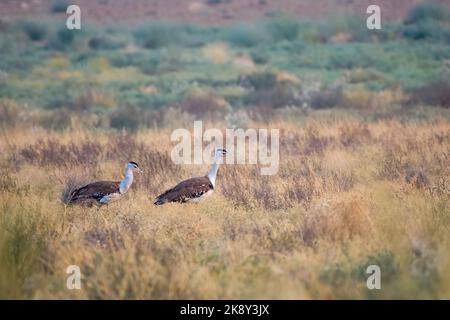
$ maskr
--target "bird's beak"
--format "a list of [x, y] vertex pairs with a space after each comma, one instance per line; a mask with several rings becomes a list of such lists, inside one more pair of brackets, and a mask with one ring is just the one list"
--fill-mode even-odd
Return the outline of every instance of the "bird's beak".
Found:
[[143, 174], [144, 172], [142, 169], [138, 168], [139, 172], [139, 173]]

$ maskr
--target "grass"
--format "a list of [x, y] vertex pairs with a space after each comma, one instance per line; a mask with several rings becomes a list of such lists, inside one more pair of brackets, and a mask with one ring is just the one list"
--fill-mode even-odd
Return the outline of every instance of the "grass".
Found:
[[[170, 131], [141, 130], [132, 135], [97, 133], [94, 141], [86, 132], [74, 130], [59, 132], [20, 130], [11, 129], [2, 136], [0, 220], [1, 275], [0, 292], [3, 298], [175, 299], [208, 298], [284, 298], [288, 299], [327, 298], [449, 298], [448, 259], [450, 218], [448, 155], [450, 125], [448, 121], [437, 120], [409, 123], [387, 120], [370, 123], [353, 120], [330, 121], [323, 119], [296, 125], [286, 122], [271, 125], [282, 128], [280, 170], [277, 176], [261, 177], [256, 167], [225, 165], [219, 171], [218, 190], [209, 200], [197, 205], [170, 205], [155, 208], [151, 201], [157, 194], [181, 179], [208, 170], [205, 166], [170, 166]], [[59, 196], [73, 177], [88, 179], [119, 179], [123, 165], [129, 158], [139, 162], [145, 171], [124, 199], [100, 210], [94, 208], [66, 207], [59, 201]], [[382, 291], [370, 291], [365, 286], [365, 268], [372, 263], [380, 265], [382, 272]], [[70, 291], [65, 288], [66, 267], [73, 264], [79, 265], [83, 274], [82, 291]], [[427, 176], [424, 184], [416, 184], [410, 177], [412, 168]]]
[[[368, 32], [359, 28], [360, 18], [336, 15], [325, 21], [298, 21], [289, 16], [278, 15], [266, 20], [229, 26], [209, 27], [163, 21], [130, 27], [88, 26], [71, 34], [52, 21], [10, 21], [0, 37], [0, 270], [0, 298], [159, 299], [231, 298], [264, 299], [408, 299], [450, 298], [449, 256], [450, 168], [448, 155], [450, 131], [449, 86], [450, 33], [444, 9], [419, 5], [403, 23], [384, 23], [382, 31]], [[277, 176], [261, 176], [256, 165], [227, 165], [220, 167], [216, 193], [204, 203], [153, 207], [153, 198], [182, 179], [207, 172], [207, 166], [175, 166], [170, 159], [172, 129], [191, 128], [194, 120], [203, 120], [205, 128], [279, 128], [280, 132], [280, 167]], [[120, 201], [103, 208], [66, 207], [60, 200], [68, 189], [94, 179], [120, 179], [125, 162], [135, 160], [146, 172], [138, 177], [130, 192]], [[382, 267], [382, 290], [367, 290], [365, 269], [373, 263]], [[82, 290], [66, 290], [67, 266], [79, 265], [82, 273]], [[62, 1], [57, 1], [49, 10], [59, 13]]]

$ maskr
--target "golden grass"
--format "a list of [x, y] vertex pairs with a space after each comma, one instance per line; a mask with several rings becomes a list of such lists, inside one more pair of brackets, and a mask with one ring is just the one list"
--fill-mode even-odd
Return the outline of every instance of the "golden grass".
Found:
[[[262, 177], [255, 166], [226, 165], [220, 168], [216, 193], [204, 203], [183, 205], [171, 204], [161, 207], [151, 205], [155, 196], [181, 179], [206, 172], [207, 166], [175, 166], [168, 157], [171, 147], [169, 130], [141, 130], [132, 135], [77, 131], [53, 132], [36, 129], [10, 129], [3, 132], [0, 141], [0, 298], [167, 299], [245, 298], [310, 299], [450, 298], [450, 189], [450, 123], [446, 121], [400, 123], [394, 119], [365, 124], [357, 120], [324, 121], [307, 121], [304, 126], [280, 122], [269, 125], [282, 129], [280, 139], [280, 169], [277, 176]], [[58, 199], [70, 176], [98, 179], [119, 179], [126, 160], [138, 161], [145, 171], [124, 199], [100, 209], [64, 206]], [[371, 264], [380, 265], [382, 274], [382, 290], [367, 290], [365, 268]], [[74, 264], [80, 266], [82, 274], [82, 290], [66, 290], [66, 267]], [[408, 183], [406, 178], [409, 169], [419, 171], [427, 177], [427, 184]]]

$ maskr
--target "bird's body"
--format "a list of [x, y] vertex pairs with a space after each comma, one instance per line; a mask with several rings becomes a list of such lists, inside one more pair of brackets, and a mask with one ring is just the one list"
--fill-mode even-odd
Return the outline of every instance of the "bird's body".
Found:
[[155, 202], [156, 205], [161, 205], [168, 202], [178, 202], [182, 203], [187, 202], [198, 202], [202, 200], [211, 195], [214, 190], [214, 187], [211, 182], [207, 176], [201, 177], [196, 177], [185, 180], [181, 182], [174, 187], [166, 191], [162, 194], [158, 196]]
[[170, 202], [186, 203], [187, 202], [199, 202], [209, 197], [214, 191], [216, 177], [220, 160], [226, 153], [226, 149], [217, 149], [216, 152], [215, 161], [209, 173], [205, 176], [191, 178], [183, 181], [178, 184], [157, 197], [154, 203], [156, 205], [161, 205]]
[[89, 184], [85, 186], [73, 191], [70, 198], [70, 203], [92, 203], [105, 204], [110, 202], [114, 198], [118, 199], [120, 195], [120, 181], [97, 181]]
[[139, 169], [138, 165], [134, 162], [128, 162], [125, 177], [122, 181], [99, 181], [91, 183], [75, 190], [71, 193], [68, 202], [69, 204], [100, 205], [108, 204], [118, 199], [129, 190], [134, 180], [133, 169]]

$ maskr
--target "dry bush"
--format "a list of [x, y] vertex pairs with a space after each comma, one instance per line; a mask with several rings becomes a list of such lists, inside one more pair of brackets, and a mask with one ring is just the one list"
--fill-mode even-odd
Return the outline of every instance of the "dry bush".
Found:
[[231, 110], [230, 105], [222, 98], [220, 98], [210, 93], [194, 93], [188, 98], [184, 101], [173, 106], [175, 108], [193, 115], [197, 118], [200, 118], [206, 120], [220, 120], [224, 118]]
[[0, 125], [7, 127], [13, 127], [19, 124], [24, 124], [27, 119], [27, 114], [26, 110], [22, 107], [18, 105], [15, 101], [7, 99], [0, 99]]
[[352, 199], [349, 201], [340, 201], [330, 204], [319, 204], [312, 208], [308, 211], [301, 227], [301, 233], [303, 241], [308, 245], [316, 245], [318, 240], [341, 241], [354, 238], [352, 237], [367, 235], [367, 232], [370, 230], [371, 222], [367, 206], [363, 199]]
[[71, 142], [67, 144], [63, 144], [59, 141], [55, 139], [48, 139], [44, 140], [38, 140], [33, 144], [16, 150], [12, 156], [11, 161], [17, 164], [26, 163], [36, 165], [43, 167], [48, 166], [62, 166], [68, 168], [80, 165], [95, 165], [101, 160], [102, 148], [100, 143], [94, 141], [86, 140], [81, 142]]
[[412, 105], [423, 104], [431, 106], [437, 106], [445, 108], [450, 108], [450, 82], [446, 79], [442, 79], [440, 80], [436, 80], [414, 90], [410, 91], [410, 98], [407, 104]]
[[410, 167], [406, 169], [406, 171], [405, 178], [406, 182], [411, 184], [418, 188], [423, 188], [429, 186], [430, 182], [428, 177], [424, 170], [423, 170], [419, 168]]
[[342, 87], [339, 86], [334, 88], [323, 88], [318, 91], [314, 91], [310, 92], [308, 98], [310, 106], [315, 109], [324, 109], [338, 107], [342, 106], [344, 101], [343, 96], [343, 92]]
[[111, 109], [117, 107], [117, 102], [115, 98], [111, 93], [96, 89], [88, 89], [73, 99], [72, 106], [71, 106], [74, 111], [78, 113], [88, 111], [96, 107], [99, 107], [107, 109]]
[[340, 141], [344, 147], [354, 147], [364, 143], [368, 143], [372, 138], [371, 133], [367, 124], [363, 123], [354, 123], [348, 122], [350, 123], [346, 123], [339, 127], [339, 137]]

